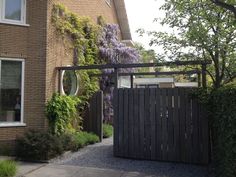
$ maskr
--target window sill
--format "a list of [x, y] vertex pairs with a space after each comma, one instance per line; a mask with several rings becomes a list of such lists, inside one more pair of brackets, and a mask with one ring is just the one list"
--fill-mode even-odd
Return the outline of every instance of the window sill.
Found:
[[0, 24], [4, 24], [8, 25], [19, 26], [27, 27], [31, 26], [28, 24], [24, 24], [22, 23], [23, 24], [19, 23], [10, 22], [0, 21]]
[[26, 127], [26, 124], [24, 123], [0, 123], [0, 128], [9, 127]]

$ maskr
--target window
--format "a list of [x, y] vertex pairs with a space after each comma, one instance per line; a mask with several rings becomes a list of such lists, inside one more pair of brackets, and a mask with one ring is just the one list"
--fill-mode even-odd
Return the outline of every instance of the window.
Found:
[[111, 0], [105, 0], [108, 5], [111, 6]]
[[18, 59], [4, 59], [0, 58], [0, 126], [23, 123], [23, 119], [24, 87], [24, 60]]
[[6, 23], [21, 24], [25, 24], [26, 22], [25, 15], [26, 17], [26, 0], [0, 0], [0, 12], [1, 14], [0, 21]]
[[62, 72], [61, 85], [62, 83], [61, 87], [61, 91], [63, 95], [73, 95], [73, 96], [77, 94], [78, 93], [79, 85], [78, 77], [75, 71], [67, 71], [67, 70]]

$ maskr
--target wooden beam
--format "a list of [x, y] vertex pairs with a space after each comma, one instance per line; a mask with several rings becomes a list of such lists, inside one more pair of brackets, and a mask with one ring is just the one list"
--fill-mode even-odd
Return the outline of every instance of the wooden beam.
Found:
[[167, 66], [179, 66], [196, 65], [210, 64], [213, 63], [209, 60], [210, 61], [176, 61], [172, 62], [154, 63], [144, 63], [126, 64], [112, 64], [98, 65], [94, 65], [76, 66], [72, 66], [58, 67], [55, 69], [60, 70], [82, 70], [99, 69], [107, 69], [118, 68], [116, 69], [123, 68], [141, 68], [150, 67]]
[[206, 64], [202, 64], [202, 87], [205, 88], [207, 87], [206, 72]]
[[130, 80], [131, 88], [133, 88], [134, 84], [134, 77], [133, 76], [135, 75], [131, 74], [130, 76]]
[[114, 70], [114, 76], [115, 82], [114, 80], [115, 84], [115, 89], [119, 88], [118, 87], [118, 80], [119, 76], [118, 73], [118, 69], [116, 67]]
[[[175, 71], [159, 72], [144, 72], [136, 73], [138, 72], [124, 73], [119, 73], [119, 76], [132, 76], [130, 75], [137, 76], [141, 76], [150, 75], [148, 76], [152, 75], [154, 76], [163, 75], [179, 75], [183, 74], [181, 75], [194, 74], [199, 74], [202, 72], [198, 70], [191, 70], [189, 71]], [[107, 73], [102, 73], [100, 74], [92, 74], [89, 76], [94, 77], [108, 76], [111, 74]]]

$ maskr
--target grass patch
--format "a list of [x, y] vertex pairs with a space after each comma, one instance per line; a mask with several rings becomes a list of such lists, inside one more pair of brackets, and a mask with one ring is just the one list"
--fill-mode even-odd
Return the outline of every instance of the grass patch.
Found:
[[7, 161], [0, 161], [0, 177], [14, 177], [16, 174], [17, 169], [16, 164], [14, 161], [5, 160]]
[[108, 138], [112, 136], [113, 134], [113, 126], [108, 124], [103, 124], [103, 138]]

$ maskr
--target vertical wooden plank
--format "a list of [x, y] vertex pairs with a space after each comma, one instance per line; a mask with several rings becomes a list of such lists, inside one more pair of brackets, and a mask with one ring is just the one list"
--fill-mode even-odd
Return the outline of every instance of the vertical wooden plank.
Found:
[[156, 104], [156, 92], [155, 94], [156, 89], [152, 88], [150, 90], [150, 125], [151, 127], [149, 131], [150, 131], [151, 139], [151, 160], [155, 160], [156, 156], [156, 132], [155, 134], [156, 130], [156, 121], [155, 116], [156, 110], [155, 112]]
[[129, 107], [128, 109], [129, 101], [128, 89], [125, 89], [124, 92], [124, 126], [123, 124], [124, 128], [124, 156], [127, 157], [128, 157], [128, 151], [129, 141], [128, 137], [130, 136], [128, 136], [129, 130], [128, 132], [129, 128]]
[[209, 136], [208, 121], [206, 116], [206, 112], [203, 106], [201, 104], [200, 106], [200, 115], [201, 125], [200, 123], [201, 129], [201, 145], [202, 155], [201, 164], [208, 164], [209, 162]]
[[207, 84], [206, 74], [207, 68], [206, 70], [207, 65], [206, 64], [202, 64], [202, 84], [203, 88], [206, 88]]
[[150, 137], [150, 97], [149, 88], [146, 88], [145, 91], [145, 115], [144, 119], [145, 131], [144, 130], [145, 134], [145, 144], [144, 144], [145, 146], [144, 151], [145, 157], [146, 159], [150, 159], [151, 154], [150, 149], [151, 138]]
[[198, 163], [200, 162], [200, 155], [201, 157], [200, 151], [199, 134], [199, 113], [198, 109], [199, 103], [198, 105], [197, 99], [193, 99], [192, 102], [192, 112], [193, 118], [192, 116], [193, 120], [193, 134], [192, 145], [194, 154], [193, 152], [192, 156], [193, 154], [193, 163], [197, 164]]
[[93, 123], [93, 129], [90, 131], [95, 133], [96, 135], [97, 133], [97, 116], [96, 118], [97, 114], [97, 106], [96, 108], [97, 104], [97, 92], [93, 95], [92, 99], [92, 103], [93, 107], [92, 105], [91, 109], [93, 113], [92, 121]]
[[178, 88], [174, 88], [174, 103], [173, 118], [174, 134], [174, 151], [173, 149], [174, 153], [174, 161], [180, 161], [180, 133], [179, 116], [179, 93]]
[[185, 106], [186, 104], [186, 136], [185, 134], [186, 142], [186, 162], [191, 163], [192, 163], [192, 148], [191, 144], [192, 140], [192, 132], [191, 128], [192, 124], [192, 117], [191, 112], [192, 114], [191, 103], [192, 105], [191, 100], [191, 98], [189, 94], [190, 94], [191, 90], [191, 88], [186, 88], [185, 91], [185, 95], [186, 101]]
[[162, 156], [164, 161], [167, 161], [168, 159], [167, 155], [168, 151], [168, 124], [167, 126], [168, 113], [167, 104], [168, 106], [167, 93], [167, 89], [163, 88], [162, 91], [162, 145], [163, 143], [162, 148], [162, 152], [163, 152]]
[[179, 93], [180, 99], [180, 113], [179, 111], [180, 115], [179, 114], [180, 122], [180, 151], [181, 157], [180, 162], [186, 162], [186, 152], [185, 143], [186, 145], [185, 136], [185, 110], [186, 112], [185, 104], [186, 100], [185, 102], [185, 89], [183, 88], [181, 88], [179, 89], [180, 93], [179, 91], [180, 95]]
[[172, 161], [176, 160], [174, 158], [174, 135], [173, 118], [173, 104], [172, 102], [173, 90], [174, 89], [171, 88], [167, 89], [168, 95], [168, 106], [167, 104], [168, 110], [168, 116], [167, 120], [168, 132], [168, 144], [167, 148], [168, 152], [168, 161]]
[[103, 92], [101, 91], [99, 91], [97, 95], [97, 117], [96, 115], [97, 121], [97, 127], [98, 135], [100, 139], [100, 141], [102, 141], [103, 135], [102, 125], [103, 119]]
[[161, 104], [161, 95], [159, 87], [157, 90], [156, 88], [156, 114], [155, 112], [156, 118], [155, 116], [156, 120], [156, 150], [157, 148], [156, 155], [156, 160], [162, 160], [162, 140], [161, 142], [162, 136], [162, 125], [161, 118], [162, 120], [161, 113], [161, 108], [160, 110]]
[[134, 120], [133, 124], [134, 128], [133, 127], [134, 133], [134, 137], [133, 135], [134, 143], [134, 156], [139, 159], [140, 158], [139, 151], [138, 153], [139, 147], [138, 149], [139, 145], [139, 105], [138, 107], [139, 99], [139, 94], [138, 89], [134, 89]]
[[134, 140], [133, 136], [134, 138], [133, 124], [134, 120], [133, 122], [133, 103], [134, 105], [133, 98], [133, 89], [129, 89], [128, 93], [129, 99], [128, 105], [129, 111], [129, 118], [128, 123], [129, 121], [129, 128], [128, 133], [129, 131], [128, 135], [129, 143], [128, 151], [129, 151], [128, 157], [134, 157], [134, 147], [135, 149], [134, 144]]
[[114, 156], [118, 156], [118, 152], [119, 148], [118, 146], [119, 146], [118, 142], [119, 136], [119, 124], [118, 117], [119, 117], [118, 113], [119, 115], [118, 108], [119, 110], [118, 105], [119, 107], [118, 102], [119, 104], [118, 95], [118, 89], [115, 88], [113, 92], [113, 104], [114, 118], [113, 116], [114, 122], [114, 130], [113, 143], [114, 141], [113, 150]]
[[119, 123], [119, 156], [123, 156], [124, 150], [124, 145], [123, 141], [124, 137], [124, 89], [118, 89], [119, 97], [119, 119], [118, 117], [119, 121], [118, 119]]
[[140, 144], [138, 148], [139, 150], [141, 160], [142, 159], [146, 158], [145, 157], [144, 152], [144, 146], [145, 142], [143, 141], [145, 141], [144, 132], [145, 134], [144, 125], [145, 112], [144, 105], [145, 107], [144, 101], [145, 103], [144, 99], [144, 95], [145, 93], [144, 89], [139, 89], [139, 132], [140, 130], [139, 134]]

